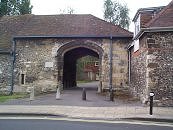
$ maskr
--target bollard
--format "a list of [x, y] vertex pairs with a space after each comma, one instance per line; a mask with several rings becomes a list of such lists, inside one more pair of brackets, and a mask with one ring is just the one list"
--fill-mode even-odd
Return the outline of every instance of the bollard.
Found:
[[154, 93], [152, 92], [150, 92], [150, 110], [149, 114], [152, 115], [153, 113], [153, 99]]
[[33, 101], [34, 99], [34, 87], [31, 87], [30, 94], [30, 101]]
[[110, 90], [110, 101], [114, 101], [114, 95], [113, 90]]
[[83, 88], [82, 95], [82, 100], [86, 100], [86, 92], [85, 88]]
[[58, 86], [56, 96], [57, 101], [59, 98], [60, 100], [60, 88]]

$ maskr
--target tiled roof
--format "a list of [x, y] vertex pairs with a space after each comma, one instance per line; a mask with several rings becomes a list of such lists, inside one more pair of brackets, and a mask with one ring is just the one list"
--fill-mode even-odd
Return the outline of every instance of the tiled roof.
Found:
[[162, 11], [157, 14], [154, 18], [145, 25], [147, 27], [169, 27], [173, 26], [173, 0], [166, 6], [166, 7], [162, 9]]
[[118, 26], [111, 24], [94, 16], [90, 15], [83, 15], [67, 14], [64, 14], [60, 15], [34, 15], [24, 28], [18, 33], [18, 35], [29, 36], [35, 36], [40, 35], [45, 36], [49, 35], [66, 36], [72, 36], [70, 35], [77, 36], [111, 36], [109, 35], [117, 36], [121, 35], [122, 36], [127, 36], [127, 37], [132, 35], [133, 34], [128, 31], [123, 29]]
[[141, 22], [140, 26], [141, 28], [145, 28], [145, 26], [148, 22], [149, 21], [153, 18], [153, 12], [143, 12], [142, 14], [141, 12], [140, 18], [140, 22]]
[[22, 29], [22, 28], [31, 17], [31, 15], [23, 15], [21, 16], [4, 16], [1, 18], [0, 19], [0, 50], [1, 48], [5, 49], [9, 49], [11, 46], [12, 37], [16, 35], [18, 32], [18, 31]]
[[132, 37], [132, 33], [120, 27], [121, 26], [114, 25], [96, 17], [92, 15], [86, 14], [82, 15], [70, 14], [63, 14], [61, 15], [32, 15], [12, 16], [5, 16], [1, 18], [0, 19], [0, 48], [3, 46], [9, 46], [10, 41], [13, 36], [65, 36], [84, 36], [82, 37], [89, 36], [94, 37], [111, 36]]

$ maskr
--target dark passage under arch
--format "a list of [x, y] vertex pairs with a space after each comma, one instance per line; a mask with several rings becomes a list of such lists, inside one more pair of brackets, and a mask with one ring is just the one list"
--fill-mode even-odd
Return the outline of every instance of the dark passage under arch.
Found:
[[68, 51], [64, 54], [64, 58], [63, 73], [63, 87], [64, 89], [67, 88], [75, 87], [77, 85], [76, 78], [76, 68], [77, 70], [76, 66], [77, 60], [78, 59], [80, 58], [88, 55], [93, 56], [99, 58], [99, 57], [98, 53], [90, 49], [83, 47], [79, 47]]

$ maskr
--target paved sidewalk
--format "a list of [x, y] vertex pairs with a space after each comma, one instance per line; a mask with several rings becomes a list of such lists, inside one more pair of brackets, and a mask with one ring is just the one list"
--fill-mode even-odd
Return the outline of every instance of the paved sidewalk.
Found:
[[80, 84], [83, 89], [84, 86], [87, 90], [87, 101], [82, 101], [81, 96], [82, 89], [80, 88], [72, 90], [64, 90], [60, 101], [55, 99], [55, 94], [50, 94], [37, 97], [36, 96], [34, 101], [30, 102], [28, 98], [24, 99], [20, 99], [10, 100], [4, 103], [0, 103], [0, 116], [3, 114], [31, 114], [52, 115], [63, 116], [73, 118], [84, 118], [95, 119], [112, 120], [122, 118], [129, 118], [133, 119], [137, 118], [144, 119], [168, 119], [173, 121], [173, 107], [154, 107], [153, 112], [153, 116], [149, 115], [149, 107], [147, 106], [143, 106], [139, 101], [133, 100], [124, 100], [115, 98], [115, 102], [110, 102], [108, 97], [101, 95], [97, 94], [96, 87], [97, 89], [97, 82], [92, 82], [94, 83]]
[[23, 105], [1, 105], [0, 108], [0, 115], [5, 114], [35, 114], [52, 115], [63, 116], [73, 118], [82, 118], [110, 120], [114, 119], [127, 118], [133, 118], [150, 119], [148, 118], [155, 119], [166, 119], [173, 120], [173, 108], [171, 107], [155, 107], [153, 110], [153, 116], [149, 115], [149, 107], [141, 107], [127, 106], [123, 106], [117, 107], [119, 106], [113, 107], [89, 107], [69, 106], [44, 106], [46, 105], [42, 106], [38, 105], [37, 106]]
[[[51, 105], [69, 106], [90, 107], [106, 107], [123, 106], [127, 106], [125, 105], [132, 106], [142, 106], [142, 105], [139, 100], [135, 100], [132, 98], [120, 99], [116, 97], [114, 102], [111, 102], [110, 103], [108, 94], [106, 95], [101, 94], [97, 93], [97, 88], [98, 82], [92, 82], [88, 83], [82, 83], [77, 86], [80, 86], [72, 89], [64, 90], [63, 90], [61, 95], [61, 99], [60, 100], [56, 100], [56, 93], [48, 94], [35, 97], [35, 100], [31, 102], [30, 103], [29, 98], [19, 99], [14, 99], [6, 101], [7, 102], [0, 103], [0, 105]], [[86, 96], [87, 100], [85, 101], [82, 100], [82, 88], [86, 88]]]

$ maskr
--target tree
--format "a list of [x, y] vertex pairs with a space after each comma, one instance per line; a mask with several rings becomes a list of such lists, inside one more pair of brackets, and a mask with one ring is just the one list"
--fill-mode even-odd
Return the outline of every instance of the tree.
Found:
[[129, 29], [130, 21], [130, 19], [128, 15], [129, 15], [129, 10], [126, 4], [124, 5], [123, 5], [116, 1], [114, 2], [110, 0], [105, 0], [104, 5], [104, 18], [105, 20], [114, 24], [119, 25], [123, 28]]
[[17, 15], [30, 14], [32, 11], [33, 6], [31, 5], [30, 4], [30, 0], [1, 0], [0, 3], [0, 16], [7, 15]]
[[6, 15], [8, 11], [6, 10], [8, 10], [7, 5], [7, 0], [1, 0], [0, 5], [0, 16]]
[[60, 13], [63, 14], [74, 14], [75, 10], [73, 8], [69, 7], [66, 7], [68, 8], [61, 10], [63, 9], [60, 9]]
[[31, 14], [32, 12], [32, 8], [34, 7], [30, 4], [30, 0], [21, 0], [21, 4], [20, 2], [18, 9], [19, 7], [19, 11], [21, 15], [26, 14]]

